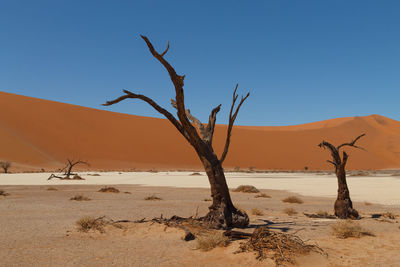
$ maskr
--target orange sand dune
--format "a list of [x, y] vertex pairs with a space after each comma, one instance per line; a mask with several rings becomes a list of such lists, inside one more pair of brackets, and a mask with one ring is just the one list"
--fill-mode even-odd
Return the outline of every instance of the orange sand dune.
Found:
[[[122, 114], [0, 92], [0, 159], [13, 161], [14, 170], [55, 169], [63, 165], [66, 158], [73, 157], [88, 160], [92, 168], [104, 170], [117, 169], [122, 170], [135, 169], [177, 169], [200, 168], [201, 164], [192, 148], [167, 120]], [[306, 166], [310, 169], [330, 169], [331, 167], [326, 161], [330, 154], [317, 146], [323, 139], [335, 143], [346, 142], [362, 133], [368, 134], [358, 143], [368, 151], [347, 149], [350, 155], [348, 169], [373, 169], [400, 168], [400, 122], [377, 115], [364, 117], [349, 117], [293, 126], [272, 127], [238, 126], [234, 128], [230, 152], [224, 164], [225, 168], [239, 167], [244, 170], [251, 166], [260, 169], [285, 170], [301, 170]], [[218, 124], [214, 143], [217, 153], [221, 153], [224, 142], [226, 126]]]

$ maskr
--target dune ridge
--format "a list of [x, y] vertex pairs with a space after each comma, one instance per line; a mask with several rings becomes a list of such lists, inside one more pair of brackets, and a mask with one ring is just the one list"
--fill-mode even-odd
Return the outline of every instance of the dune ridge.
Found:
[[[111, 112], [7, 93], [0, 91], [0, 111], [3, 115], [0, 120], [0, 159], [13, 162], [13, 170], [52, 170], [61, 167], [68, 156], [88, 160], [92, 169], [103, 170], [128, 170], [137, 169], [141, 170], [156, 169], [160, 170], [175, 169], [200, 169], [201, 164], [192, 148], [167, 120]], [[348, 169], [377, 169], [400, 168], [400, 122], [378, 115], [340, 118], [293, 126], [234, 126], [230, 151], [224, 165], [227, 169], [237, 167], [244, 169], [253, 168], [267, 170], [302, 170], [306, 167], [311, 170], [332, 169], [326, 161], [329, 157], [329, 152], [321, 149], [316, 145], [324, 139], [336, 144], [348, 141], [362, 133], [367, 133], [366, 137], [360, 140], [359, 145], [365, 147], [367, 151], [347, 149], [350, 155]], [[226, 125], [217, 125], [215, 134], [214, 145], [218, 154], [222, 152], [225, 136]]]

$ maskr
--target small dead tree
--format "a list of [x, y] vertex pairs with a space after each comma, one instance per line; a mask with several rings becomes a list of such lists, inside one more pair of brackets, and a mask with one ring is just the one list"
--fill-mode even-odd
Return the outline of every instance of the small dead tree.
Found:
[[[49, 180], [53, 178], [66, 179], [71, 179], [70, 177], [77, 174], [73, 173], [72, 174], [72, 170], [76, 165], [81, 164], [89, 166], [91, 165], [86, 161], [70, 159], [67, 159], [67, 161], [65, 167], [60, 170], [60, 172], [64, 172], [64, 177], [57, 176], [53, 174], [51, 174], [51, 176], [47, 179]], [[80, 178], [79, 176], [78, 178]]]
[[8, 170], [11, 166], [11, 162], [7, 161], [2, 161], [0, 162], [0, 166], [4, 171], [4, 173], [8, 173]]
[[345, 168], [349, 156], [344, 150], [341, 159], [340, 154], [340, 149], [346, 146], [353, 147], [359, 149], [366, 150], [363, 148], [355, 145], [355, 143], [362, 137], [366, 134], [362, 134], [356, 138], [352, 141], [348, 143], [344, 143], [336, 147], [328, 142], [322, 141], [318, 146], [325, 149], [329, 149], [333, 160], [326, 160], [330, 163], [335, 167], [335, 173], [337, 177], [338, 181], [338, 194], [334, 206], [335, 215], [340, 218], [343, 219], [349, 218], [354, 219], [359, 217], [357, 210], [353, 209], [352, 201], [351, 201], [346, 179], [346, 173]]
[[195, 150], [203, 165], [208, 176], [211, 187], [211, 195], [213, 199], [213, 203], [209, 208], [209, 213], [202, 219], [212, 227], [217, 228], [244, 227], [248, 226], [249, 220], [248, 215], [243, 211], [239, 210], [233, 205], [222, 166], [228, 152], [233, 124], [244, 101], [248, 98], [249, 94], [241, 98], [235, 109], [235, 107], [238, 97], [236, 93], [238, 85], [234, 88], [232, 103], [229, 115], [229, 121], [224, 149], [220, 158], [215, 154], [212, 144], [217, 114], [220, 110], [221, 104], [214, 108], [209, 116], [208, 124], [203, 124], [191, 114], [190, 110], [185, 108], [184, 95], [184, 75], [178, 75], [174, 69], [164, 57], [169, 48], [169, 42], [166, 49], [161, 53], [157, 52], [147, 37], [140, 35], [146, 43], [153, 57], [159, 61], [167, 71], [174, 86], [176, 95], [175, 100], [171, 99], [171, 104], [177, 111], [178, 120], [165, 109], [158, 105], [155, 101], [148, 97], [143, 95], [124, 90], [124, 95], [114, 100], [108, 101], [104, 106], [109, 106], [120, 102], [128, 98], [139, 99], [147, 103], [160, 113], [166, 117], [191, 145]]

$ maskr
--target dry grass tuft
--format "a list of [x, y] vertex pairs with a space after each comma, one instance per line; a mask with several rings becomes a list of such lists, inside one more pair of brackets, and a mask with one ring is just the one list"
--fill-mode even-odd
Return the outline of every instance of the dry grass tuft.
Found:
[[91, 200], [91, 199], [85, 196], [81, 195], [75, 195], [75, 196], [70, 198], [70, 200], [81, 201], [87, 201]]
[[102, 218], [104, 217], [96, 218], [95, 218], [88, 216], [84, 217], [83, 217], [76, 222], [77, 228], [78, 226], [78, 231], [83, 232], [87, 232], [90, 230], [98, 231], [102, 233], [104, 233], [104, 226], [108, 223]]
[[118, 193], [121, 192], [117, 189], [113, 187], [110, 187], [106, 186], [102, 188], [97, 192], [112, 193]]
[[50, 191], [58, 191], [58, 189], [54, 187], [49, 187], [45, 190]]
[[9, 194], [10, 193], [6, 193], [4, 190], [0, 189], [0, 196], [8, 196]]
[[288, 197], [282, 200], [283, 202], [287, 203], [291, 203], [300, 204], [304, 203], [304, 201], [298, 197], [294, 196], [289, 196], [291, 197]]
[[284, 261], [295, 265], [295, 259], [296, 255], [307, 254], [313, 251], [323, 254], [325, 253], [318, 246], [305, 244], [300, 238], [295, 235], [271, 231], [266, 226], [262, 226], [255, 229], [249, 240], [241, 244], [238, 253], [243, 252], [253, 251], [257, 253], [257, 260], [263, 260], [267, 258], [274, 260], [277, 266], [283, 265]]
[[390, 212], [385, 212], [387, 213], [383, 213], [382, 216], [386, 218], [393, 219], [397, 218], [396, 217], [396, 215], [394, 213]]
[[208, 234], [202, 235], [197, 238], [197, 243], [196, 248], [201, 250], [204, 251], [209, 251], [216, 247], [225, 247], [229, 245], [229, 239], [221, 232], [209, 232]]
[[272, 197], [264, 193], [262, 193], [257, 195], [256, 194], [255, 198], [270, 198]]
[[255, 215], [260, 216], [264, 215], [263, 211], [260, 210], [256, 208], [253, 208], [251, 211], [252, 214]]
[[191, 176], [202, 176], [202, 174], [198, 172], [193, 172], [193, 173], [189, 175]]
[[160, 198], [155, 195], [150, 195], [152, 196], [145, 197], [144, 200], [154, 200], [152, 201], [157, 200], [162, 200], [162, 198]]
[[358, 238], [365, 235], [370, 236], [375, 236], [370, 231], [363, 228], [362, 228], [358, 222], [354, 222], [350, 220], [345, 220], [347, 221], [341, 221], [335, 224], [331, 225], [332, 233], [337, 237], [343, 239], [350, 237], [353, 237]]
[[320, 210], [316, 212], [316, 215], [322, 217], [329, 217], [330, 215], [329, 216], [328, 212]]
[[238, 186], [235, 190], [232, 191], [236, 192], [251, 193], [259, 193], [259, 190], [255, 187], [251, 185], [242, 185]]
[[369, 206], [374, 205], [370, 202], [366, 201], [365, 200], [364, 205]]
[[132, 194], [132, 193], [127, 191], [125, 192], [123, 193], [125, 194]]
[[206, 198], [202, 200], [207, 202], [208, 201], [212, 201], [212, 199]]
[[290, 216], [294, 215], [298, 213], [295, 209], [291, 208], [285, 208], [283, 211], [284, 213]]

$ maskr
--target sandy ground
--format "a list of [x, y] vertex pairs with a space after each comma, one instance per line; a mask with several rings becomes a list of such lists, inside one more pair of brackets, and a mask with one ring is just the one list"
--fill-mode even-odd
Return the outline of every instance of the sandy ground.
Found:
[[[86, 180], [64, 181], [58, 179], [46, 180], [51, 175], [47, 173], [4, 174], [0, 174], [0, 185], [69, 185], [73, 184], [80, 185], [101, 184], [99, 185], [120, 184], [129, 184], [149, 186], [161, 186], [191, 188], [209, 188], [209, 183], [207, 177], [204, 172], [200, 172], [200, 176], [192, 176], [193, 172], [160, 172], [156, 173], [144, 172], [101, 172], [99, 176], [91, 176], [96, 173], [87, 173], [79, 173]], [[292, 192], [309, 196], [330, 197], [335, 197], [337, 193], [337, 181], [336, 176], [330, 174], [300, 173], [232, 173], [226, 173], [227, 182], [230, 188], [235, 188], [240, 185], [247, 184], [253, 185], [260, 189], [288, 190]], [[400, 206], [400, 194], [397, 192], [400, 187], [400, 176], [390, 176], [390, 174], [377, 174], [379, 175], [365, 177], [359, 176], [354, 177], [350, 176], [347, 179], [351, 194], [352, 199], [356, 201], [367, 201], [380, 204], [389, 205], [396, 205]]]
[[[225, 248], [217, 248], [209, 252], [204, 252], [196, 249], [196, 241], [186, 242], [182, 240], [183, 231], [179, 229], [169, 228], [156, 224], [140, 224], [130, 225], [127, 229], [107, 228], [105, 233], [92, 232], [82, 233], [76, 230], [75, 222], [83, 216], [99, 217], [104, 215], [115, 220], [125, 219], [130, 220], [177, 215], [185, 217], [197, 214], [204, 215], [210, 202], [203, 200], [209, 198], [209, 188], [188, 188], [145, 186], [126, 184], [114, 185], [122, 192], [117, 194], [97, 192], [107, 179], [111, 180], [112, 175], [100, 174], [101, 176], [90, 176], [84, 183], [97, 180], [97, 184], [66, 185], [66, 181], [47, 181], [41, 185], [2, 185], [0, 188], [11, 194], [5, 197], [0, 196], [0, 266], [275, 266], [271, 261], [258, 262], [253, 253], [234, 254], [238, 247], [240, 241], [236, 241]], [[309, 244], [317, 244], [327, 252], [328, 258], [314, 253], [297, 259], [299, 266], [400, 266], [400, 232], [398, 218], [391, 220], [378, 220], [370, 218], [372, 213], [390, 212], [400, 215], [400, 208], [395, 205], [366, 205], [362, 202], [355, 202], [355, 206], [363, 217], [358, 223], [376, 235], [359, 238], [339, 239], [332, 235], [330, 226], [339, 220], [311, 219], [303, 215], [303, 212], [314, 213], [320, 210], [332, 213], [334, 198], [299, 196], [304, 200], [304, 204], [294, 204], [282, 203], [282, 199], [295, 194], [284, 190], [262, 190], [272, 198], [254, 198], [255, 194], [231, 192], [235, 204], [250, 213], [252, 228], [256, 225], [267, 225], [273, 230], [291, 233], [295, 233]], [[72, 201], [68, 199], [78, 194], [82, 194], [90, 198], [90, 201]], [[299, 213], [290, 217], [282, 211], [290, 206]], [[158, 201], [147, 201], [143, 198], [154, 194], [163, 199]], [[261, 210], [265, 215], [257, 216], [251, 214], [253, 207]], [[17, 175], [0, 176], [2, 183], [12, 177], [18, 182]], [[168, 178], [156, 173], [148, 176]], [[299, 188], [305, 180], [297, 178]], [[229, 178], [229, 183], [233, 185], [234, 180], [243, 178]], [[205, 176], [196, 176], [196, 179], [207, 180]], [[48, 187], [54, 187], [58, 191], [48, 191]], [[251, 182], [262, 179], [253, 177]], [[195, 176], [181, 175], [186, 178]]]

